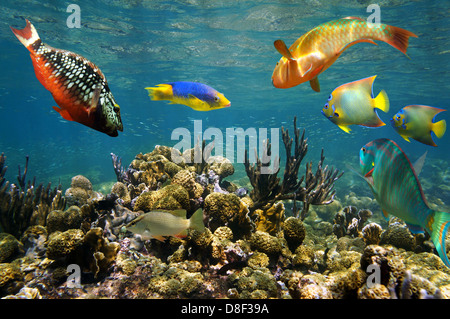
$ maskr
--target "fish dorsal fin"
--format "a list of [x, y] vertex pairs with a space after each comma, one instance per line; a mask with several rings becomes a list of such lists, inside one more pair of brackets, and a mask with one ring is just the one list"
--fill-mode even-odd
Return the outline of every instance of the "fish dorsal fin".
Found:
[[354, 19], [358, 20], [365, 21], [365, 19], [359, 17], [353, 16], [349, 16], [342, 19]]
[[173, 215], [177, 217], [179, 217], [185, 219], [186, 219], [186, 210], [182, 209], [176, 209], [178, 210], [168, 211], [169, 212]]
[[287, 47], [283, 40], [277, 39], [279, 40], [274, 41], [274, 46], [279, 53], [286, 58], [290, 60], [292, 60], [294, 59], [291, 53]]
[[417, 159], [415, 163], [413, 165], [414, 170], [417, 176], [419, 175], [422, 169], [426, 158], [427, 152], [427, 150], [421, 157]]

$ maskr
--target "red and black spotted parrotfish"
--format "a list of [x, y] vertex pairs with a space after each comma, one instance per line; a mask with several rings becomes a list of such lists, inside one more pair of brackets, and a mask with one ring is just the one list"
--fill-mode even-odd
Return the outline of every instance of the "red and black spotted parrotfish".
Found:
[[429, 208], [420, 183], [416, 173], [407, 156], [394, 141], [383, 138], [369, 142], [360, 149], [360, 166], [362, 174], [369, 185], [375, 197], [381, 208], [386, 219], [390, 214], [404, 220], [411, 232], [416, 233], [427, 231], [431, 238], [441, 259], [447, 267], [450, 267], [450, 262], [446, 253], [445, 240], [446, 234], [450, 225], [450, 213], [435, 211]]
[[208, 85], [196, 82], [180, 81], [178, 82], [171, 82], [159, 84], [155, 87], [149, 87], [145, 88], [149, 93], [151, 100], [167, 100], [171, 102], [168, 104], [180, 104], [188, 106], [197, 111], [209, 111], [228, 107], [232, 104], [224, 95]]
[[311, 89], [320, 92], [320, 86], [317, 76], [331, 66], [342, 53], [348, 48], [356, 43], [365, 42], [376, 44], [374, 40], [386, 42], [406, 55], [409, 39], [409, 37], [417, 37], [414, 33], [397, 27], [379, 23], [369, 23], [365, 20], [355, 17], [347, 17], [322, 24], [311, 30], [303, 35], [292, 44], [289, 49], [282, 40], [275, 40], [274, 45], [278, 52], [282, 55], [273, 72], [272, 79], [273, 85], [277, 88], [290, 88], [310, 80]]
[[393, 127], [405, 140], [409, 142], [409, 138], [412, 138], [417, 141], [432, 146], [437, 146], [432, 137], [430, 132], [434, 132], [438, 138], [442, 138], [446, 130], [446, 120], [435, 122], [436, 115], [447, 110], [434, 107], [422, 105], [407, 105], [392, 117], [391, 122]]
[[118, 131], [123, 131], [123, 126], [120, 114], [120, 107], [116, 102], [109, 88], [106, 78], [97, 66], [82, 56], [69, 51], [52, 48], [42, 42], [34, 26], [27, 19], [25, 29], [19, 30], [11, 27], [12, 31], [24, 46], [29, 50], [36, 76], [43, 86], [50, 91], [55, 101], [59, 107], [53, 107], [65, 120], [77, 122], [113, 137], [118, 136]]
[[389, 101], [386, 93], [383, 89], [374, 99], [373, 90], [373, 83], [376, 76], [366, 78], [341, 85], [334, 90], [330, 95], [328, 101], [322, 110], [322, 114], [344, 131], [350, 133], [349, 125], [357, 125], [369, 127], [378, 127], [386, 125], [378, 116], [376, 109], [379, 109], [385, 112], [389, 112]]

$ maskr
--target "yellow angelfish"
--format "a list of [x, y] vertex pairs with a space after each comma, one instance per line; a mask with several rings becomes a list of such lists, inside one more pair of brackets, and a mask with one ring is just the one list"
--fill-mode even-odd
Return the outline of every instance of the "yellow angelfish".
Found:
[[282, 55], [273, 72], [272, 79], [273, 85], [277, 88], [290, 88], [305, 82], [309, 81], [313, 90], [319, 92], [320, 88], [319, 82], [317, 76], [331, 66], [344, 51], [351, 46], [357, 43], [364, 42], [375, 44], [374, 40], [386, 42], [406, 55], [408, 45], [409, 37], [417, 37], [414, 33], [397, 27], [379, 23], [369, 23], [365, 20], [355, 17], [347, 17], [322, 24], [311, 30], [306, 33], [294, 42], [288, 49], [285, 43], [281, 40], [275, 40], [274, 45], [278, 52]]
[[139, 216], [129, 223], [125, 228], [135, 234], [139, 234], [143, 240], [148, 240], [154, 238], [163, 242], [165, 236], [172, 236], [180, 238], [186, 237], [188, 229], [193, 229], [202, 232], [206, 229], [203, 223], [203, 213], [201, 209], [198, 209], [188, 220], [186, 217], [186, 210], [162, 211], [164, 210], [151, 211]]
[[422, 105], [410, 105], [403, 108], [390, 119], [393, 127], [408, 143], [410, 137], [422, 143], [432, 146], [437, 146], [433, 140], [430, 132], [434, 132], [439, 139], [443, 136], [446, 130], [446, 121], [442, 120], [438, 122], [434, 121], [436, 114], [447, 110], [434, 107]]
[[182, 81], [178, 82], [170, 82], [162, 84], [158, 84], [157, 87], [149, 87], [145, 88], [149, 93], [151, 100], [166, 100], [170, 101], [170, 104], [180, 104], [188, 106], [197, 111], [207, 111], [229, 107], [231, 104], [229, 100], [221, 93], [214, 89], [204, 84], [195, 82], [185, 82]]
[[348, 134], [351, 130], [348, 125], [358, 125], [370, 127], [378, 127], [386, 125], [378, 116], [375, 109], [379, 109], [385, 112], [389, 112], [389, 101], [386, 93], [383, 89], [374, 99], [372, 89], [375, 76], [344, 84], [336, 88], [329, 97], [328, 101], [322, 110], [322, 114]]

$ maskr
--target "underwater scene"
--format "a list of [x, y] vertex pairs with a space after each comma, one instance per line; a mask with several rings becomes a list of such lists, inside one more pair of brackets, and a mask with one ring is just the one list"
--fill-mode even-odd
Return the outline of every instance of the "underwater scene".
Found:
[[[21, 1], [2, 0], [0, 29], [0, 298], [5, 299], [280, 299], [450, 299], [450, 184], [450, 132], [446, 132], [450, 67], [450, 1], [362, 0], [247, 1], [165, 0]], [[182, 309], [181, 313], [200, 313], [200, 308]], [[251, 312], [269, 312], [256, 303]]]

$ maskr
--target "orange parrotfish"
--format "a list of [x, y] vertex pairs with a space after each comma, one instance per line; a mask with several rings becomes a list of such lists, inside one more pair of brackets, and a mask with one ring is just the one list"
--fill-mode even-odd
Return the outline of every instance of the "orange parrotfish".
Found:
[[149, 87], [145, 88], [149, 93], [151, 100], [166, 100], [170, 101], [170, 104], [180, 104], [188, 106], [197, 111], [207, 111], [229, 107], [231, 104], [229, 100], [221, 93], [209, 86], [201, 83], [193, 82], [180, 81], [178, 82], [171, 82], [159, 84], [155, 87]]
[[390, 119], [393, 127], [408, 143], [410, 137], [422, 143], [432, 146], [437, 146], [433, 140], [431, 133], [433, 131], [438, 138], [442, 138], [446, 130], [446, 121], [442, 120], [438, 122], [435, 122], [435, 116], [439, 113], [447, 110], [423, 105], [410, 105], [403, 108]]
[[322, 24], [311, 30], [302, 36], [293, 43], [289, 49], [282, 40], [275, 40], [274, 45], [278, 52], [282, 55], [273, 72], [272, 79], [273, 85], [277, 88], [290, 88], [310, 80], [311, 88], [319, 93], [320, 87], [318, 79], [318, 75], [330, 67], [345, 50], [356, 43], [365, 42], [376, 44], [374, 40], [384, 41], [405, 54], [408, 46], [409, 37], [418, 37], [409, 31], [396, 27], [379, 23], [370, 23], [360, 18], [354, 17], [347, 17]]
[[85, 58], [72, 52], [50, 47], [42, 42], [34, 26], [26, 19], [26, 27], [21, 30], [10, 27], [13, 32], [22, 44], [29, 50], [35, 72], [36, 77], [45, 88], [50, 91], [55, 101], [59, 107], [53, 107], [65, 120], [77, 122], [113, 137], [118, 136], [118, 131], [123, 131], [123, 126], [120, 114], [120, 107], [116, 102], [109, 88], [106, 78], [97, 66]]
[[188, 220], [186, 217], [186, 210], [179, 209], [181, 210], [168, 211], [160, 210], [151, 211], [139, 216], [127, 225], [126, 224], [126, 229], [132, 233], [140, 235], [143, 240], [156, 239], [160, 241], [164, 241], [164, 237], [168, 236], [172, 236], [180, 238], [186, 237], [188, 229], [193, 229], [202, 232], [206, 229], [203, 223], [203, 214], [202, 209], [198, 209]]
[[349, 125], [358, 125], [370, 127], [378, 127], [386, 125], [377, 115], [376, 108], [388, 113], [389, 107], [389, 101], [386, 93], [383, 89], [374, 99], [373, 90], [373, 83], [376, 77], [375, 75], [367, 78], [341, 85], [334, 90], [329, 97], [328, 101], [322, 109], [322, 114], [344, 131], [350, 133]]
[[441, 259], [446, 266], [450, 268], [450, 262], [446, 253], [445, 239], [450, 223], [450, 214], [446, 212], [441, 212], [430, 209], [425, 197], [415, 169], [403, 151], [394, 141], [384, 138], [371, 141], [362, 147], [360, 151], [360, 166], [362, 175], [369, 185], [373, 193], [376, 200], [381, 207], [384, 216], [387, 220], [390, 214], [405, 221], [412, 233], [421, 233], [425, 230], [430, 236]]

